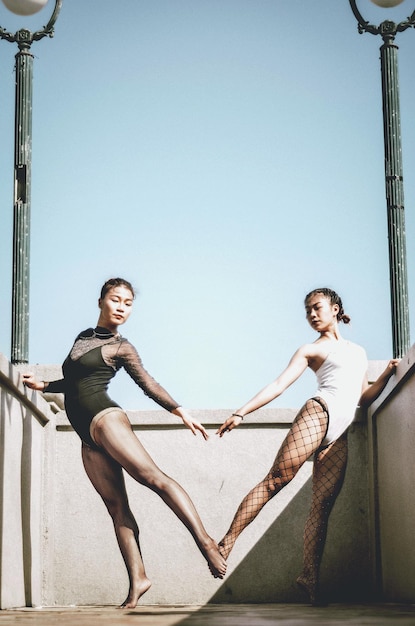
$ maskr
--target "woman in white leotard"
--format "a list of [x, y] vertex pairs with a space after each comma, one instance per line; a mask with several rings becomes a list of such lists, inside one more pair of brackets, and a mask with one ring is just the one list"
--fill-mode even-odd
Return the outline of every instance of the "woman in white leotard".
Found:
[[363, 348], [342, 338], [339, 329], [339, 322], [350, 323], [350, 318], [344, 314], [342, 302], [337, 293], [327, 288], [312, 290], [305, 298], [306, 317], [310, 325], [319, 335], [315, 342], [301, 346], [295, 353], [286, 368], [277, 379], [268, 385], [228, 418], [217, 432], [221, 436], [237, 427], [246, 415], [264, 406], [279, 396], [310, 367], [316, 375], [318, 386], [317, 391], [300, 410], [278, 452], [274, 462], [266, 477], [248, 493], [239, 506], [229, 529], [219, 545], [222, 554], [226, 560], [239, 534], [251, 523], [266, 503], [291, 481], [307, 459], [314, 454], [312, 493], [312, 501], [304, 532], [304, 559], [302, 572], [296, 581], [308, 594], [313, 605], [321, 603], [318, 586], [320, 565], [325, 542], [329, 515], [343, 483], [347, 460], [347, 429], [353, 420], [357, 406], [366, 407], [377, 398], [396, 369], [398, 359], [392, 359], [377, 380], [369, 387], [367, 377], [367, 358]]

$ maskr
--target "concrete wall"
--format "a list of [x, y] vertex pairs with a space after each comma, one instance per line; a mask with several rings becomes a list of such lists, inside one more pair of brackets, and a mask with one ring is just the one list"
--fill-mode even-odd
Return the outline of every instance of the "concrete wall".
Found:
[[[80, 442], [70, 427], [65, 415], [55, 404], [48, 405], [40, 394], [25, 390], [19, 382], [17, 372], [3, 358], [5, 377], [1, 391], [2, 465], [8, 476], [14, 467], [12, 478], [3, 477], [0, 504], [2, 515], [2, 608], [30, 604], [55, 605], [118, 604], [127, 594], [128, 581], [109, 517], [101, 501], [85, 475], [80, 456]], [[302, 561], [302, 534], [310, 500], [311, 462], [307, 462], [293, 482], [268, 504], [257, 519], [242, 534], [230, 556], [228, 574], [223, 581], [213, 579], [190, 534], [156, 495], [126, 476], [131, 507], [139, 523], [143, 555], [152, 587], [142, 600], [143, 604], [201, 604], [209, 602], [299, 602], [305, 600], [295, 583]], [[192, 411], [206, 426], [210, 435], [208, 442], [194, 436], [173, 416], [162, 410], [129, 413], [137, 435], [162, 469], [181, 483], [191, 496], [210, 534], [218, 540], [224, 534], [242, 497], [266, 474], [295, 414], [295, 409], [268, 408], [251, 415], [230, 437], [219, 438], [213, 433], [231, 411]], [[333, 601], [371, 600], [373, 590], [370, 545], [366, 423], [359, 419], [350, 429], [350, 456], [345, 484], [332, 513], [322, 569], [322, 587]], [[42, 425], [31, 415], [32, 429], [40, 433], [30, 436], [22, 447], [27, 406], [39, 407], [46, 417]], [[5, 484], [22, 485], [20, 497]], [[19, 563], [12, 561], [17, 549], [21, 557]], [[28, 463], [37, 465], [33, 471], [24, 470]], [[31, 585], [26, 581], [29, 570], [34, 581]], [[17, 581], [16, 591], [12, 592], [11, 578]], [[12, 427], [18, 432], [10, 445]], [[30, 506], [22, 505], [22, 498], [30, 501]], [[32, 511], [23, 515], [23, 522], [18, 520], [24, 510]], [[50, 367], [49, 377], [57, 375]], [[39, 368], [46, 379], [45, 368]]]
[[399, 363], [397, 374], [391, 381], [381, 398], [373, 406], [370, 413], [369, 431], [371, 447], [373, 495], [372, 512], [373, 543], [378, 557], [374, 565], [379, 595], [386, 600], [396, 602], [415, 602], [415, 543], [414, 539], [415, 507], [415, 345]]
[[19, 381], [18, 371], [0, 354], [0, 608], [7, 608], [41, 604], [44, 585], [43, 572], [45, 568], [44, 549], [47, 544], [47, 531], [48, 527], [46, 499], [49, 454], [54, 442], [53, 413], [50, 407], [39, 394], [33, 393], [28, 394]]
[[[295, 602], [304, 600], [295, 583], [295, 579], [301, 569], [303, 528], [309, 505], [311, 463], [307, 463], [293, 482], [270, 503], [239, 539], [230, 557], [228, 574], [222, 582], [212, 578], [189, 533], [159, 498], [147, 489], [126, 478], [131, 507], [139, 523], [142, 549], [147, 571], [154, 585], [141, 601], [146, 604], [202, 604], [208, 602]], [[193, 411], [208, 428], [210, 439], [206, 442], [178, 425], [174, 417], [162, 411], [130, 413], [130, 418], [140, 439], [160, 467], [179, 482], [190, 494], [210, 534], [219, 540], [224, 534], [242, 497], [266, 474], [294, 415], [294, 410], [271, 409], [260, 411], [230, 436], [220, 440], [213, 434], [229, 411]], [[80, 444], [63, 415], [57, 415], [57, 464], [54, 537], [55, 543], [54, 576], [54, 601], [58, 604], [112, 604], [121, 602], [126, 594], [128, 583], [107, 512], [85, 476], [80, 459]], [[371, 592], [368, 546], [368, 500], [365, 428], [359, 423], [350, 435], [351, 445], [350, 461], [346, 483], [332, 515], [322, 577], [324, 588], [335, 600], [366, 599]]]

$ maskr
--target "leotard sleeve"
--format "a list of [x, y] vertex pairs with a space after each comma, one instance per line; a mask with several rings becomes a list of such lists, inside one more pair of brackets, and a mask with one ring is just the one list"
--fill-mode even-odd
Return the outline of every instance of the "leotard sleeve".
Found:
[[46, 393], [65, 393], [65, 379], [61, 379], [57, 380], [48, 382], [49, 381], [44, 381], [47, 386], [44, 391]]
[[109, 358], [113, 361], [114, 365], [117, 370], [123, 367], [126, 371], [145, 394], [166, 410], [170, 412], [180, 406], [160, 384], [148, 373], [144, 367], [141, 359], [134, 346], [128, 340], [123, 340], [117, 347], [116, 353], [111, 358], [110, 353], [112, 346], [104, 346], [102, 351], [105, 362]]

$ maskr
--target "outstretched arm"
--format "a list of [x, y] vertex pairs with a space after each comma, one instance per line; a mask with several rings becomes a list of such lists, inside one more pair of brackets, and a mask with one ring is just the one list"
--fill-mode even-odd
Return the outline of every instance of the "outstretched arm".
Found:
[[391, 359], [385, 369], [380, 375], [377, 380], [370, 385], [368, 384], [367, 377], [364, 382], [362, 393], [359, 404], [360, 408], [366, 409], [370, 404], [376, 400], [384, 389], [387, 383], [396, 370], [396, 368], [399, 362], [399, 359]]
[[259, 392], [222, 424], [217, 433], [222, 437], [225, 432], [230, 431], [241, 423], [244, 416], [264, 406], [279, 396], [292, 384], [301, 376], [308, 366], [308, 355], [306, 346], [301, 346], [293, 356], [285, 370], [281, 373], [279, 377], [265, 387]]
[[141, 359], [134, 346], [125, 340], [117, 351], [117, 358], [126, 371], [145, 393], [149, 397], [169, 412], [181, 418], [185, 426], [189, 428], [195, 436], [199, 430], [206, 441], [208, 438], [208, 434], [204, 427], [197, 420], [193, 419], [188, 410], [179, 405], [161, 385], [148, 373], [144, 367]]

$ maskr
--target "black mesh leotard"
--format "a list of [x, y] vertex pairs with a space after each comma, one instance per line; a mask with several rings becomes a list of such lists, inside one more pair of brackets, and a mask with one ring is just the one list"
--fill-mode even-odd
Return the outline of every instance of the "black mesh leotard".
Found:
[[120, 406], [109, 397], [107, 392], [109, 383], [122, 366], [144, 392], [148, 396], [165, 409], [171, 411], [179, 406], [163, 387], [156, 382], [144, 368], [141, 360], [134, 346], [126, 339], [112, 333], [104, 328], [87, 329], [78, 335], [70, 352], [62, 365], [64, 379], [48, 382], [45, 392], [60, 393], [65, 393], [65, 409], [71, 425], [85, 443], [92, 447], [96, 447], [90, 435], [89, 429], [93, 417], [103, 410], [112, 407]]

